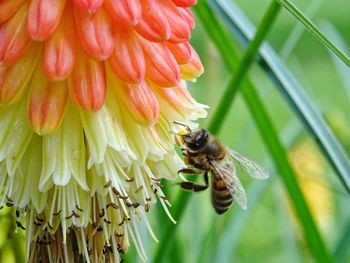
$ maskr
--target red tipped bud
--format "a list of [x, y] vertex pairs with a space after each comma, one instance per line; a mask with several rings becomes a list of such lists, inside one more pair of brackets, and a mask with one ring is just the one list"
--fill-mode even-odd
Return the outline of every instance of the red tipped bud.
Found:
[[63, 80], [67, 78], [72, 71], [76, 60], [76, 54], [77, 50], [76, 43], [77, 39], [75, 35], [74, 27], [75, 27], [74, 21], [72, 18], [72, 11], [70, 8], [66, 8], [64, 15], [65, 18], [62, 20], [58, 28], [45, 44], [43, 59], [44, 69], [45, 73], [50, 79], [55, 80]]
[[189, 80], [197, 78], [204, 72], [204, 69], [200, 59], [196, 51], [192, 48], [192, 52], [193, 56], [192, 60], [187, 64], [180, 65], [181, 78], [187, 80]]
[[189, 7], [194, 6], [197, 2], [197, 0], [172, 0], [172, 2], [176, 5], [180, 7]]
[[158, 2], [154, 0], [141, 0], [142, 6], [142, 15], [141, 19], [139, 23], [135, 28], [137, 32], [145, 38], [151, 41], [161, 42], [166, 40], [170, 38], [171, 32], [170, 26], [166, 17], [163, 11]]
[[92, 59], [86, 56], [82, 51], [77, 58], [76, 64], [69, 79], [69, 87], [71, 96], [77, 105], [86, 110], [95, 111], [99, 110], [103, 105], [106, 93], [106, 77], [105, 66], [103, 62], [99, 62]]
[[74, 0], [74, 4], [78, 7], [91, 14], [95, 13], [102, 5], [103, 4], [103, 0]]
[[144, 80], [145, 72], [145, 61], [143, 52], [140, 44], [136, 36], [131, 28], [121, 28], [115, 31], [116, 43], [114, 51], [108, 60], [111, 67], [113, 71], [118, 77], [120, 79], [126, 82], [133, 83], [139, 83]]
[[132, 84], [128, 84], [114, 80], [115, 91], [118, 93], [118, 98], [123, 104], [121, 107], [129, 112], [139, 124], [148, 126], [153, 124], [157, 122], [160, 114], [160, 109], [158, 101], [155, 95], [152, 90], [146, 82], [134, 85]]
[[24, 0], [19, 0], [13, 1], [15, 0], [0, 0], [0, 24], [12, 17], [18, 10], [22, 5], [24, 2]]
[[31, 88], [28, 107], [28, 115], [29, 121], [34, 131], [40, 135], [47, 134], [54, 132], [60, 125], [63, 119], [68, 99], [68, 91], [67, 87], [66, 82], [53, 82], [48, 79], [45, 75], [40, 67], [39, 67], [35, 73], [31, 84]]
[[0, 104], [11, 104], [19, 101], [22, 97], [26, 89], [28, 83], [32, 75], [38, 61], [40, 57], [41, 49], [41, 45], [33, 42], [26, 53], [14, 64], [7, 68], [8, 69], [4, 72], [2, 84], [0, 82]]
[[146, 75], [148, 79], [162, 87], [170, 87], [178, 85], [180, 81], [180, 74], [178, 65], [175, 59], [167, 48], [164, 43], [153, 43], [149, 41], [140, 38], [145, 56], [146, 62]]
[[180, 43], [176, 44], [168, 42], [165, 42], [165, 44], [172, 54], [176, 60], [178, 64], [185, 64], [189, 63], [192, 59], [192, 49], [191, 45], [187, 42]]
[[106, 8], [109, 13], [115, 22], [126, 25], [134, 26], [138, 23], [141, 18], [141, 4], [140, 0], [117, 0], [119, 1], [111, 0], [106, 0], [105, 2]]
[[103, 8], [100, 8], [96, 13], [92, 14], [87, 11], [74, 7], [77, 28], [78, 34], [85, 52], [90, 56], [98, 60], [105, 60], [110, 56], [113, 51], [114, 47], [114, 39], [111, 20]]
[[42, 41], [46, 40], [54, 31], [57, 27], [60, 21], [64, 8], [65, 4], [65, 0], [60, 1], [54, 0], [31, 0], [28, 15], [28, 21], [27, 26], [30, 37], [35, 40]]
[[19, 58], [23, 55], [31, 41], [27, 32], [26, 23], [28, 5], [26, 4], [20, 8], [12, 18], [0, 26], [0, 64], [4, 63], [5, 64], [9, 65], [15, 62]]
[[159, 2], [166, 17], [170, 27], [171, 33], [171, 35], [168, 41], [175, 43], [179, 43], [184, 42], [189, 40], [191, 35], [191, 29], [189, 23], [188, 23], [186, 18], [181, 11], [180, 8], [176, 7], [174, 3], [173, 3], [169, 0], [164, 0]]

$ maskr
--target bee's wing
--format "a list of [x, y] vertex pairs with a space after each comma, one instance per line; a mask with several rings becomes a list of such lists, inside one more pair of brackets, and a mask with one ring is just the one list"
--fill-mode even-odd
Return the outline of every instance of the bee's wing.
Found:
[[236, 175], [236, 171], [235, 167], [228, 165], [223, 164], [225, 165], [219, 163], [214, 160], [211, 160], [210, 162], [213, 169], [217, 175], [219, 175], [232, 195], [233, 200], [243, 209], [247, 209], [247, 199], [245, 191], [240, 181]]
[[226, 148], [226, 149], [230, 156], [232, 161], [236, 167], [236, 168], [240, 174], [247, 175], [253, 178], [260, 179], [265, 179], [269, 177], [269, 175], [267, 171], [259, 165], [254, 162], [243, 155], [227, 147]]

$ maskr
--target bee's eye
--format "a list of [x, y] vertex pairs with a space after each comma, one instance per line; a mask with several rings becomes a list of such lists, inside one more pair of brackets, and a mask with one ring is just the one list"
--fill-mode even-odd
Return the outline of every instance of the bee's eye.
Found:
[[189, 143], [188, 142], [188, 147], [191, 149], [195, 150], [201, 148], [202, 144], [201, 141], [197, 141]]

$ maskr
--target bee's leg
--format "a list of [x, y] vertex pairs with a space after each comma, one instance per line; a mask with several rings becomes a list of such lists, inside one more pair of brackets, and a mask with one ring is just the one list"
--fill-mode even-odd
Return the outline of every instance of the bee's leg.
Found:
[[207, 170], [207, 168], [205, 166], [194, 163], [191, 163], [194, 167], [200, 170], [208, 171]]
[[191, 175], [195, 174], [199, 174], [203, 172], [201, 171], [196, 169], [188, 168], [183, 168], [179, 170], [178, 173], [182, 173]]
[[180, 149], [183, 153], [187, 152], [187, 148], [181, 147]]
[[181, 188], [188, 190], [190, 190], [196, 192], [203, 191], [207, 189], [209, 187], [206, 185], [202, 185], [196, 184], [192, 182], [181, 182], [180, 184]]
[[205, 190], [209, 187], [208, 176], [208, 172], [207, 170], [204, 174], [205, 185], [196, 184], [192, 182], [181, 182], [180, 185], [183, 189], [190, 190], [197, 192]]

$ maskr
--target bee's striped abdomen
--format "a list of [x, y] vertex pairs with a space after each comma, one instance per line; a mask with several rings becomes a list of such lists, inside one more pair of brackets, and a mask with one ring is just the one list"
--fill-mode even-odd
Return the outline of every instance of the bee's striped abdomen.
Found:
[[223, 213], [229, 209], [233, 201], [233, 197], [231, 193], [227, 188], [223, 180], [218, 176], [214, 174], [212, 174], [212, 203], [214, 208], [218, 214], [222, 214]]

